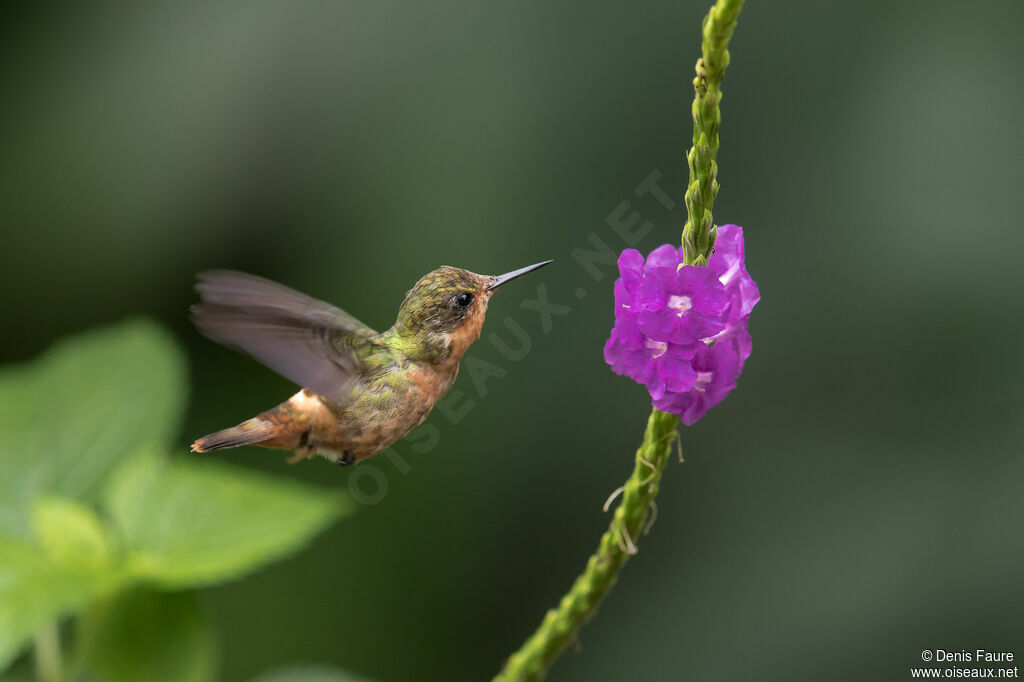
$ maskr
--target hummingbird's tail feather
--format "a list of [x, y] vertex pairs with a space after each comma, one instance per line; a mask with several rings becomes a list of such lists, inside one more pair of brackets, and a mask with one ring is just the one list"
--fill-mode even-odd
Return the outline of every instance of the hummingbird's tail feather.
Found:
[[248, 420], [236, 426], [218, 431], [207, 435], [195, 441], [191, 447], [192, 452], [204, 452], [208, 451], [261, 443], [275, 437], [277, 429], [273, 423], [256, 417]]

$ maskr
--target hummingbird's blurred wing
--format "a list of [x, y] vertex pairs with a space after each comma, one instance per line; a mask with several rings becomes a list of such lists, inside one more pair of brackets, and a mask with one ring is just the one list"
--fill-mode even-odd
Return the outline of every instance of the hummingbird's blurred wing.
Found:
[[348, 403], [350, 391], [363, 371], [360, 356], [365, 357], [376, 343], [374, 330], [338, 308], [261, 277], [233, 271], [217, 270], [198, 273], [196, 287], [202, 301], [190, 307], [191, 319], [201, 333], [222, 344], [242, 350], [286, 378], [339, 405]]

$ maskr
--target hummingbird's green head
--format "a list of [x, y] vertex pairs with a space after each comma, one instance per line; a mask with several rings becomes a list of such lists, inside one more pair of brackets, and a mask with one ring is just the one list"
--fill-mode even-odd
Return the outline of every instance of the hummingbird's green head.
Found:
[[424, 346], [423, 351], [432, 356], [460, 358], [468, 346], [479, 337], [490, 297], [503, 284], [551, 262], [547, 261], [498, 276], [480, 275], [461, 268], [443, 266], [425, 275], [408, 291], [399, 311], [394, 328], [401, 337], [416, 341]]

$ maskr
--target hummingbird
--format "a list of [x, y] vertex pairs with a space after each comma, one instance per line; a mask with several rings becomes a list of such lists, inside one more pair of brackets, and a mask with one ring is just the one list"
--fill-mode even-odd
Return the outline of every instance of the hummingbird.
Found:
[[216, 270], [198, 273], [196, 288], [201, 300], [190, 308], [192, 322], [203, 335], [224, 345], [240, 350], [301, 387], [290, 399], [239, 424], [201, 437], [190, 446], [193, 453], [249, 445], [294, 450], [290, 463], [320, 455], [337, 464], [346, 466], [382, 451], [424, 421], [438, 399], [445, 395], [456, 379], [460, 361], [469, 346], [479, 337], [491, 295], [501, 286], [554, 261], [548, 260], [493, 277], [445, 265], [420, 278], [405, 296], [393, 325], [380, 334], [342, 310], [262, 277], [234, 271]]

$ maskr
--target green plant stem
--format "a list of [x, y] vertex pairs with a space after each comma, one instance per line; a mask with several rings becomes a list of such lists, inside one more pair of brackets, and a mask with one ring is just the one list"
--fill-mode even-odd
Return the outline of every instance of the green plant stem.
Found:
[[34, 654], [36, 671], [39, 682], [63, 682], [62, 658], [58, 623], [54, 621], [39, 630], [36, 634], [34, 642]]
[[693, 146], [688, 153], [689, 181], [685, 197], [688, 218], [683, 230], [682, 242], [686, 264], [706, 265], [716, 237], [716, 231], [712, 219], [712, 206], [719, 190], [717, 179], [717, 155], [719, 147], [721, 85], [730, 57], [727, 48], [744, 0], [718, 0], [704, 21], [702, 36], [702, 57], [697, 61], [694, 83], [695, 97], [691, 108], [694, 124]]
[[[633, 472], [622, 488], [622, 498], [608, 529], [601, 538], [598, 549], [590, 558], [585, 569], [556, 608], [549, 610], [538, 628], [508, 660], [493, 682], [522, 682], [542, 679], [558, 655], [575, 639], [580, 628], [593, 617], [600, 602], [612, 587], [628, 557], [636, 553], [636, 543], [658, 491], [661, 476], [669, 458], [672, 440], [678, 436], [678, 416], [652, 409], [642, 443], [636, 454]], [[716, 236], [711, 210], [718, 190], [716, 160], [719, 144], [721, 82], [729, 62], [728, 45], [744, 0], [717, 0], [704, 21], [702, 35], [702, 57], [698, 60], [694, 82], [695, 96], [692, 108], [694, 124], [693, 148], [688, 152], [689, 180], [685, 197], [688, 218], [682, 236], [685, 264], [707, 265]]]
[[654, 410], [649, 418], [643, 441], [636, 454], [633, 473], [623, 487], [622, 500], [616, 509], [608, 530], [601, 537], [598, 549], [590, 558], [585, 569], [556, 608], [548, 611], [540, 626], [518, 651], [509, 658], [500, 674], [494, 680], [504, 682], [541, 680], [559, 653], [574, 640], [578, 631], [594, 614], [599, 603], [615, 583], [620, 569], [630, 555], [636, 553], [636, 543], [658, 489], [661, 475], [668, 461], [672, 442], [677, 433], [678, 416]]

